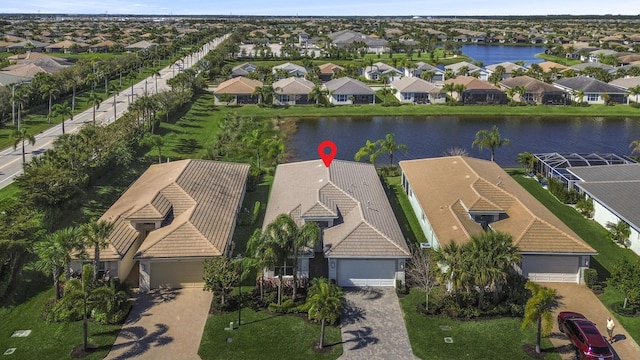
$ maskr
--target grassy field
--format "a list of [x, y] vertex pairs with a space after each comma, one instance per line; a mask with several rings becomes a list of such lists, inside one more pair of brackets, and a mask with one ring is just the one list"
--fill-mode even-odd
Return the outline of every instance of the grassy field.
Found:
[[547, 61], [549, 61], [561, 64], [567, 66], [571, 66], [576, 65], [581, 63], [583, 62], [578, 59], [567, 59], [566, 57], [562, 56], [548, 55], [543, 52], [536, 54], [536, 57], [538, 57]]
[[389, 200], [394, 211], [396, 217], [405, 237], [409, 242], [414, 244], [427, 242], [426, 238], [417, 218], [414, 213], [408, 198], [401, 184], [401, 177], [399, 176], [385, 178], [389, 187], [387, 190]]
[[[82, 322], [64, 323], [49, 323], [41, 319], [40, 315], [44, 302], [54, 296], [53, 289], [49, 285], [49, 290], [33, 293], [49, 284], [50, 280], [38, 272], [31, 270], [27, 270], [18, 290], [18, 297], [13, 301], [17, 305], [0, 307], [0, 352], [4, 352], [8, 348], [16, 348], [14, 354], [6, 358], [25, 360], [42, 359], [60, 359], [69, 358], [72, 350], [82, 344]], [[120, 329], [120, 325], [101, 325], [89, 320], [88, 333], [88, 341], [96, 350], [85, 359], [103, 359], [109, 351]], [[10, 337], [16, 330], [31, 330], [31, 334], [26, 337]]]
[[325, 344], [329, 344], [327, 353], [318, 353], [311, 348], [320, 341], [320, 325], [309, 322], [304, 316], [271, 314], [263, 311], [255, 311], [249, 308], [242, 308], [243, 325], [238, 329], [229, 332], [223, 330], [231, 322], [238, 319], [235, 312], [211, 316], [206, 323], [198, 355], [204, 360], [217, 359], [252, 359], [273, 360], [288, 359], [335, 359], [342, 354], [341, 334], [339, 328], [335, 326], [327, 326], [325, 334]]
[[[410, 294], [400, 299], [401, 307], [404, 313], [405, 321], [414, 354], [421, 359], [437, 360], [462, 359], [528, 359], [527, 353], [521, 348], [527, 344], [535, 344], [535, 330], [531, 327], [521, 330], [521, 318], [500, 318], [477, 321], [463, 321], [455, 320], [445, 317], [427, 317], [417, 312], [417, 307], [424, 303], [424, 294], [417, 289], [412, 289]], [[557, 359], [561, 358], [548, 339], [543, 338], [542, 345], [543, 351], [546, 355], [545, 359]], [[453, 337], [453, 343], [446, 343], [443, 337]], [[451, 330], [442, 330], [440, 326], [448, 326]]]

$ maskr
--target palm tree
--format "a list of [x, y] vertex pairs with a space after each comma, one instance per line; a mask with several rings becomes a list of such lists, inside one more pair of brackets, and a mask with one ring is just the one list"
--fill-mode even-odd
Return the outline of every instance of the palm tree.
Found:
[[27, 131], [24, 127], [20, 129], [16, 129], [13, 133], [12, 136], [14, 140], [14, 150], [17, 149], [18, 144], [22, 144], [22, 153], [23, 165], [26, 161], [25, 148], [25, 141], [29, 143], [32, 147], [36, 141], [35, 137]]
[[267, 250], [268, 240], [265, 233], [262, 232], [261, 229], [256, 229], [247, 242], [246, 251], [246, 255], [243, 259], [243, 266], [246, 271], [256, 270], [257, 273], [260, 279], [259, 284], [261, 302], [264, 297], [264, 277], [265, 269], [269, 269], [274, 267], [277, 265], [275, 260]]
[[113, 223], [104, 220], [92, 221], [83, 225], [80, 230], [82, 238], [83, 236], [85, 246], [94, 247], [93, 272], [93, 281], [97, 281], [99, 262], [100, 264], [100, 251], [109, 245], [108, 237], [114, 227], [114, 223]]
[[635, 96], [635, 101], [637, 104], [638, 100], [638, 95], [640, 95], [640, 85], [634, 87], [632, 87], [628, 89], [628, 92], [630, 96]]
[[96, 111], [99, 107], [101, 102], [103, 99], [96, 93], [92, 91], [89, 95], [89, 102], [93, 107], [93, 125], [97, 124], [96, 123]]
[[308, 99], [311, 100], [315, 100], [316, 105], [320, 105], [319, 104], [322, 99], [324, 101], [325, 97], [328, 93], [327, 89], [323, 89], [321, 85], [317, 85], [313, 87], [311, 91], [308, 95]]
[[[320, 229], [317, 223], [313, 222], [306, 222], [300, 227], [295, 226], [295, 230], [292, 236], [292, 240], [291, 245], [293, 261], [292, 265], [293, 269], [293, 288], [292, 299], [296, 301], [297, 283], [297, 270], [299, 257], [302, 251], [307, 251], [314, 252], [313, 248], [320, 238]], [[294, 220], [289, 216], [290, 221], [295, 225]]]
[[361, 161], [363, 158], [368, 157], [368, 161], [375, 166], [375, 161], [377, 156], [376, 152], [377, 152], [378, 143], [370, 141], [371, 140], [366, 140], [366, 144], [355, 153], [354, 157], [355, 161]]
[[395, 141], [395, 137], [393, 133], [387, 133], [385, 139], [378, 140], [376, 143], [379, 147], [375, 154], [376, 157], [380, 155], [381, 153], [388, 154], [390, 162], [390, 166], [393, 166], [393, 155], [395, 151], [403, 151], [406, 153], [408, 150], [407, 146], [403, 144], [397, 144]]
[[619, 220], [617, 223], [607, 222], [606, 227], [608, 229], [611, 239], [617, 243], [621, 245], [625, 246], [629, 238], [631, 231], [629, 225], [624, 220]]
[[463, 96], [463, 94], [466, 89], [465, 85], [461, 84], [458, 84], [454, 85], [454, 92], [456, 92], [458, 96], [458, 101], [461, 101]]
[[274, 221], [267, 225], [264, 232], [264, 256], [269, 259], [269, 263], [277, 264], [282, 264], [282, 268], [278, 273], [278, 305], [281, 305], [283, 278], [283, 274], [286, 270], [291, 248], [291, 243], [292, 235], [297, 229], [295, 222], [290, 221], [290, 216], [285, 214], [280, 214]]
[[538, 161], [538, 160], [532, 153], [528, 152], [523, 152], [518, 154], [518, 158], [517, 161], [523, 168], [527, 174], [529, 174], [533, 172], [534, 167]]
[[453, 99], [453, 93], [455, 90], [455, 85], [452, 83], [445, 83], [443, 86], [441, 91], [445, 93], [448, 93], [450, 99]]
[[306, 303], [308, 307], [308, 315], [309, 319], [321, 322], [321, 331], [319, 344], [319, 348], [323, 348], [324, 344], [325, 330], [325, 326], [327, 322], [332, 323], [338, 320], [341, 314], [344, 303], [344, 293], [339, 287], [331, 283], [326, 278], [313, 278], [312, 285], [309, 289], [308, 296]]
[[537, 328], [536, 349], [536, 353], [541, 353], [541, 336], [548, 336], [551, 331], [553, 324], [552, 310], [557, 306], [556, 297], [557, 297], [556, 290], [544, 287], [534, 282], [530, 281], [526, 283], [525, 288], [531, 291], [532, 295], [525, 305], [525, 312], [522, 327], [524, 328], [534, 323], [535, 321]]
[[434, 260], [444, 266], [444, 271], [438, 273], [441, 282], [448, 284], [448, 290], [457, 296], [458, 296], [460, 290], [466, 287], [469, 279], [467, 269], [464, 268], [465, 249], [452, 240], [446, 246], [436, 249], [434, 253]]
[[113, 99], [114, 117], [114, 122], [117, 118], [117, 114], [116, 107], [117, 101], [116, 103], [116, 98], [119, 92], [118, 87], [113, 83], [109, 85], [109, 94], [113, 95]]
[[491, 161], [494, 162], [495, 150], [505, 145], [510, 146], [510, 139], [502, 138], [500, 135], [498, 127], [494, 125], [491, 130], [481, 130], [476, 133], [474, 141], [472, 143], [472, 147], [477, 146], [481, 150], [487, 148], [491, 150]]
[[24, 108], [27, 104], [29, 100], [29, 93], [27, 87], [22, 86], [15, 89], [11, 97], [11, 102], [18, 105], [17, 120], [17, 126], [19, 130], [22, 124], [21, 123], [21, 115]]
[[158, 92], [158, 78], [162, 77], [161, 76], [160, 72], [161, 71], [157, 70], [153, 72], [152, 76], [154, 77], [155, 81], [155, 94], [159, 93]]
[[630, 147], [632, 147], [633, 148], [631, 154], [633, 154], [637, 152], [640, 152], [640, 140], [634, 140], [630, 143]]
[[49, 273], [53, 276], [53, 282], [55, 290], [55, 298], [57, 302], [61, 297], [59, 281], [64, 269], [70, 261], [72, 251], [77, 250], [82, 248], [81, 242], [78, 229], [74, 227], [67, 227], [50, 234], [34, 245], [35, 252], [39, 258], [36, 264], [36, 268], [41, 271]]
[[161, 152], [162, 148], [165, 144], [165, 138], [160, 135], [152, 134], [147, 134], [143, 139], [143, 144], [149, 146], [154, 147], [158, 149], [158, 159], [159, 163], [162, 163], [162, 156]]
[[39, 89], [42, 94], [44, 99], [48, 99], [48, 111], [47, 115], [48, 123], [51, 123], [52, 101], [56, 97], [60, 90], [52, 75], [45, 73], [39, 73], [42, 74], [48, 74], [42, 76], [42, 81]]
[[69, 105], [68, 101], [66, 101], [61, 104], [59, 103], [54, 105], [54, 115], [56, 116], [60, 115], [61, 117], [62, 134], [65, 134], [65, 120], [68, 116], [72, 122], [73, 118], [73, 112], [70, 105]]

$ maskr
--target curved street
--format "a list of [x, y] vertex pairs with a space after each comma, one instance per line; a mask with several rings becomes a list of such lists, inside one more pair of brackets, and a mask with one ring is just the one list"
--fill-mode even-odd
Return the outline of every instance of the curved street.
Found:
[[[127, 111], [132, 93], [131, 87], [127, 87], [116, 95], [115, 118], [113, 95], [104, 100], [96, 111], [96, 124], [108, 124], [114, 121]], [[20, 145], [15, 150], [11, 147], [0, 151], [0, 189], [12, 183], [14, 178], [22, 173], [23, 169], [22, 162], [22, 149]], [[34, 145], [25, 144], [26, 161], [38, 155], [51, 148], [55, 139], [62, 134], [62, 125], [58, 124], [40, 133], [35, 135], [36, 141]], [[190, 68], [205, 56], [210, 50], [215, 48], [230, 35], [226, 34], [209, 42], [193, 53], [177, 60], [174, 64], [181, 61], [185, 68]], [[73, 120], [65, 120], [65, 133], [76, 133], [83, 124], [93, 122], [93, 108], [89, 108], [81, 113], [75, 115]], [[151, 76], [133, 85], [133, 99], [146, 94], [154, 94], [156, 90], [156, 79]], [[177, 69], [172, 64], [160, 70], [160, 76], [157, 80], [157, 88], [159, 92], [170, 89], [166, 82], [174, 76]]]

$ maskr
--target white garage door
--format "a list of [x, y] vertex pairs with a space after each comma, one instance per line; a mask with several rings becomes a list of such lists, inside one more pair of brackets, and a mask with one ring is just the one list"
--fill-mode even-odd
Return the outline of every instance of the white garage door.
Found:
[[540, 255], [524, 255], [522, 258], [522, 266], [523, 276], [533, 281], [546, 282], [565, 282], [578, 283], [579, 261], [579, 256], [562, 256]]
[[345, 287], [372, 286], [395, 286], [395, 274], [396, 260], [338, 260], [338, 285]]
[[162, 288], [171, 288], [194, 287], [198, 287], [203, 286], [203, 261], [181, 261], [179, 262], [153, 262], [149, 265], [151, 269], [150, 278], [151, 289]]

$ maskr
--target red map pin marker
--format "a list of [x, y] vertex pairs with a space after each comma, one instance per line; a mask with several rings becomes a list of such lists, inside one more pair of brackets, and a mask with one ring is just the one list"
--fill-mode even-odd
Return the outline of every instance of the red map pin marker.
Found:
[[[328, 140], [324, 140], [319, 144], [318, 149], [318, 153], [320, 157], [323, 161], [326, 167], [328, 168], [335, 157], [337, 153], [337, 147], [334, 142]], [[328, 153], [324, 150], [329, 149], [330, 152]]]

